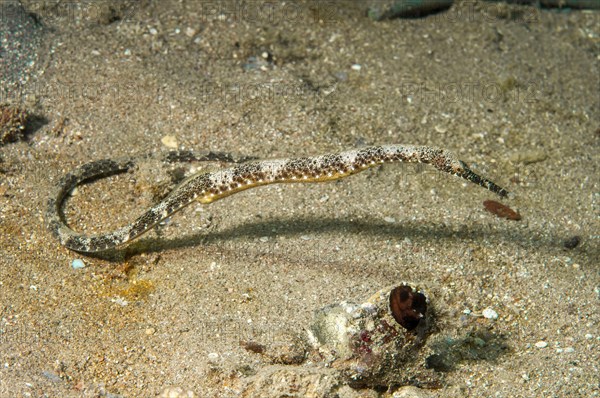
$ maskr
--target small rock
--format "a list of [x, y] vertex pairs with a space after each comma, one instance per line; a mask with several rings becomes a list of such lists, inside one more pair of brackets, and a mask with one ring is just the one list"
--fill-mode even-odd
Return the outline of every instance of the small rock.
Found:
[[335, 369], [310, 367], [287, 365], [271, 365], [261, 368], [257, 374], [243, 379], [239, 394], [231, 395], [252, 398], [270, 398], [293, 397], [303, 397], [322, 398], [339, 396], [338, 394], [341, 384], [338, 373]]
[[542, 150], [531, 150], [525, 151], [515, 153], [510, 156], [509, 160], [514, 163], [522, 163], [526, 165], [543, 161], [547, 158], [547, 154]]
[[483, 310], [482, 314], [485, 318], [490, 319], [497, 319], [498, 317], [498, 316], [497, 312], [490, 308], [487, 308]]
[[503, 204], [493, 200], [487, 200], [483, 202], [483, 204], [485, 209], [489, 212], [496, 215], [497, 217], [517, 221], [521, 220], [521, 215], [507, 206]]
[[298, 335], [290, 333], [284, 333], [277, 336], [276, 340], [271, 344], [269, 346], [265, 354], [274, 364], [291, 365], [298, 365], [304, 362], [307, 356], [307, 350], [308, 346], [305, 339]]
[[193, 28], [189, 27], [187, 27], [185, 31], [186, 36], [190, 37], [191, 38], [195, 36], [197, 32], [197, 30]]
[[309, 339], [322, 358], [334, 368], [340, 371], [349, 385], [354, 388], [361, 388], [385, 385], [405, 385], [416, 379], [428, 379], [434, 376], [432, 371], [424, 367], [425, 360], [418, 355], [418, 349], [429, 329], [427, 314], [427, 299], [421, 291], [406, 284], [385, 288], [372, 295], [365, 303], [359, 304], [342, 302], [328, 306], [316, 311], [309, 335]]
[[172, 149], [176, 149], [178, 146], [178, 144], [175, 136], [171, 135], [167, 135], [161, 138], [161, 143], [167, 147]]
[[412, 386], [405, 386], [395, 391], [391, 398], [430, 398], [434, 396], [431, 393], [425, 390]]
[[184, 390], [183, 388], [179, 387], [169, 387], [162, 391], [160, 395], [158, 396], [161, 398], [194, 398], [195, 394], [190, 390]]
[[43, 376], [53, 382], [61, 382], [63, 381], [60, 376], [52, 372], [48, 371], [43, 371], [42, 374]]
[[578, 246], [581, 240], [582, 239], [578, 236], [574, 236], [570, 238], [566, 240], [565, 240], [563, 244], [565, 248], [570, 250], [573, 249]]
[[219, 354], [213, 352], [208, 354], [208, 358], [210, 362], [214, 362], [219, 358]]
[[453, 0], [371, 0], [367, 2], [367, 13], [369, 17], [374, 20], [379, 21], [386, 19], [401, 18], [411, 18], [424, 16], [436, 12], [446, 9], [452, 6]]
[[113, 302], [119, 305], [124, 307], [128, 305], [129, 303], [128, 301], [121, 297], [117, 296], [117, 297], [111, 299], [111, 302]]
[[548, 345], [548, 343], [544, 341], [539, 341], [535, 343], [535, 346], [538, 348], [546, 348]]
[[73, 269], [81, 269], [85, 267], [85, 263], [80, 259], [74, 259], [71, 264], [71, 265]]
[[257, 342], [250, 340], [243, 340], [241, 341], [240, 342], [240, 346], [247, 350], [247, 351], [258, 354], [263, 354], [265, 351], [265, 346]]

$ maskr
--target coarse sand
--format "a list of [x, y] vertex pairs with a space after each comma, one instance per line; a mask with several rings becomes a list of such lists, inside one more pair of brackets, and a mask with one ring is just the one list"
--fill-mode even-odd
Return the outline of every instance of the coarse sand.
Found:
[[[372, 21], [361, 1], [215, 2], [185, 0], [76, 2], [28, 1], [1, 3], [2, 103], [25, 109], [29, 115], [24, 140], [0, 145], [0, 397], [152, 397], [156, 396], [265, 397], [592, 397], [600, 397], [600, 14], [596, 11], [554, 10], [469, 0], [457, 0], [450, 10], [419, 18]], [[514, 193], [508, 200], [427, 166], [389, 164], [333, 183], [275, 185], [249, 190], [210, 205], [191, 205], [130, 246], [95, 257], [67, 251], [47, 232], [44, 219], [45, 204], [57, 181], [72, 168], [93, 160], [181, 149], [215, 150], [264, 158], [316, 155], [370, 144], [424, 144], [451, 150], [475, 170]], [[349, 386], [304, 340], [315, 310], [344, 300], [360, 303], [380, 289], [404, 281], [416, 282], [426, 291], [436, 319], [418, 360], [435, 376], [426, 382], [408, 372], [418, 390], [390, 386], [356, 389]], [[176, 176], [225, 166], [218, 163], [168, 166], [149, 157], [136, 171], [86, 184], [75, 191], [64, 210], [71, 226], [94, 234], [124, 226], [172, 188]], [[483, 208], [484, 200], [498, 200], [522, 215], [518, 221], [498, 217]]]

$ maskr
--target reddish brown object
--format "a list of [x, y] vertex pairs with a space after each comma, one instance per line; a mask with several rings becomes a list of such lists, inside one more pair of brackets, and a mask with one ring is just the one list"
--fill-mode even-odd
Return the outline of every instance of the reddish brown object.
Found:
[[483, 202], [483, 204], [486, 210], [492, 213], [501, 218], [505, 218], [510, 220], [514, 220], [516, 221], [521, 220], [521, 215], [517, 212], [502, 204], [493, 200], [487, 200]]
[[390, 294], [390, 306], [391, 312], [395, 320], [402, 326], [409, 331], [415, 329], [418, 325], [421, 319], [425, 318], [425, 314], [427, 309], [426, 297], [422, 293], [414, 291], [410, 286], [402, 285], [393, 289]]
[[248, 340], [249, 341], [240, 341], [240, 346], [247, 350], [248, 351], [259, 354], [263, 354], [265, 351], [265, 346], [256, 342]]

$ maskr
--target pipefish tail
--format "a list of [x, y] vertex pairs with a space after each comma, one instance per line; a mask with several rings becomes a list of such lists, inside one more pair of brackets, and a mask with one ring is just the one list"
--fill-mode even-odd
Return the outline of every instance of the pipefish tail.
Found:
[[[79, 166], [60, 180], [47, 204], [46, 220], [49, 229], [62, 245], [71, 250], [90, 253], [112, 249], [125, 244], [147, 232], [157, 224], [195, 201], [207, 204], [244, 190], [259, 186], [278, 183], [304, 183], [336, 180], [384, 163], [404, 162], [429, 164], [441, 171], [461, 177], [503, 197], [508, 196], [508, 191], [474, 172], [463, 162], [446, 150], [424, 146], [387, 145], [368, 147], [325, 155], [273, 160], [251, 161], [213, 172], [199, 173], [188, 178], [178, 185], [162, 200], [150, 208], [128, 225], [111, 232], [95, 235], [87, 235], [75, 231], [67, 225], [62, 208], [71, 191], [83, 182], [125, 172], [135, 166], [136, 160], [131, 158], [116, 160], [99, 160]], [[231, 155], [214, 152], [191, 153], [169, 153], [165, 158], [166, 162], [186, 160], [205, 161], [215, 160], [236, 161]]]

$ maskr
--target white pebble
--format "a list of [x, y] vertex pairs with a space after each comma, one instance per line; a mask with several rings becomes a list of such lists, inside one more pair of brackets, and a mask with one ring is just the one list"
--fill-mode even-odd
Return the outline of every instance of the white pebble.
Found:
[[264, 236], [258, 239], [262, 242], [268, 242], [269, 238], [268, 236]]
[[593, 335], [588, 333], [588, 334], [585, 335], [585, 338], [588, 339], [592, 339], [593, 337]]
[[392, 396], [392, 398], [431, 398], [433, 395], [427, 390], [412, 386], [406, 386], [398, 389]]
[[544, 341], [539, 341], [535, 343], [535, 346], [538, 348], [546, 348], [548, 345], [548, 343]]
[[186, 36], [190, 37], [190, 38], [195, 36], [197, 32], [196, 29], [195, 29], [191, 27], [187, 27], [185, 31]]
[[74, 259], [71, 264], [71, 265], [73, 269], [81, 269], [85, 267], [85, 263], [80, 259]]
[[360, 71], [362, 67], [360, 64], [353, 64], [351, 67], [351, 69], [356, 71]]
[[488, 307], [489, 308], [484, 309], [482, 313], [483, 316], [488, 319], [497, 319], [498, 317], [498, 316], [497, 312], [492, 309]]
[[190, 390], [185, 390], [180, 387], [168, 387], [167, 389], [163, 390], [159, 396], [161, 398], [194, 398], [195, 394]]
[[169, 148], [176, 149], [178, 146], [178, 144], [175, 136], [171, 135], [165, 135], [165, 136], [161, 138], [161, 143], [167, 147]]
[[117, 297], [119, 296], [116, 297], [111, 299], [112, 302], [124, 307], [128, 305], [129, 304], [128, 301], [121, 297]]
[[394, 223], [396, 222], [395, 218], [391, 217], [385, 217], [384, 220], [385, 222], [390, 223]]
[[219, 358], [219, 354], [213, 352], [208, 354], [208, 359], [211, 361], [215, 361]]

